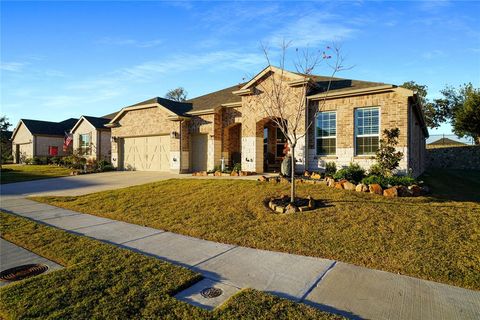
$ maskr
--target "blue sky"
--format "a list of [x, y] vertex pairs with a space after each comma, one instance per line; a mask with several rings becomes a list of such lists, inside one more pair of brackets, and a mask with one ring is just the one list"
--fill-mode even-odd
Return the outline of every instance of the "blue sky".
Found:
[[[163, 96], [169, 89], [182, 86], [188, 91], [188, 96], [193, 97], [239, 83], [261, 70], [266, 64], [260, 46], [263, 41], [274, 48], [284, 39], [292, 41], [292, 47], [323, 48], [332, 41], [342, 44], [342, 51], [353, 68], [336, 76], [397, 84], [412, 80], [428, 85], [430, 98], [437, 96], [446, 83], [455, 86], [471, 81], [478, 88], [480, 81], [480, 3], [440, 1], [392, 2], [354, 1], [338, 2], [185, 2], [9, 2], [1, 1], [1, 98], [1, 115], [6, 114], [14, 125], [21, 117], [57, 121], [84, 114], [98, 116], [110, 113], [123, 107], [156, 96]], [[450, 133], [450, 125], [445, 125], [432, 133]], [[316, 74], [330, 74], [329, 69], [320, 66]]]

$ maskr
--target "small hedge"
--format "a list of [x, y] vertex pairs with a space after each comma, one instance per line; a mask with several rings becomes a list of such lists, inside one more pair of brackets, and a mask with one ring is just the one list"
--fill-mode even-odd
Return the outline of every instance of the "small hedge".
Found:
[[367, 185], [374, 184], [378, 184], [382, 186], [382, 188], [387, 188], [393, 186], [408, 186], [412, 185], [416, 183], [416, 181], [414, 178], [406, 176], [394, 176], [388, 177], [375, 175], [371, 175], [361, 180], [362, 183]]
[[359, 183], [365, 176], [365, 170], [355, 163], [350, 163], [349, 167], [343, 168], [341, 169], [336, 172], [333, 177], [336, 180], [340, 180], [345, 179], [353, 183]]

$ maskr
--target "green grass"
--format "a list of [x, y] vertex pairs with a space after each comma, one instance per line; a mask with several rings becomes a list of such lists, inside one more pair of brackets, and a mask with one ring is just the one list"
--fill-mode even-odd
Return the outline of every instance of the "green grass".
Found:
[[172, 295], [200, 279], [199, 275], [189, 270], [160, 260], [67, 232], [12, 215], [0, 212], [2, 238], [5, 239], [65, 266], [64, 269], [17, 282], [0, 289], [0, 319], [97, 319], [101, 318], [116, 319], [143, 319], [147, 318], [190, 319], [344, 319], [338, 316], [325, 313], [313, 308], [250, 289], [244, 290], [231, 298], [223, 305], [212, 312], [204, 310], [176, 300]]
[[[60, 167], [51, 165], [1, 165], [2, 169], [0, 171], [0, 183], [2, 184], [18, 182], [34, 180], [67, 176], [69, 175], [72, 170], [67, 168]], [[7, 169], [6, 171], [3, 169]]]
[[54, 205], [96, 215], [215, 241], [251, 247], [333, 259], [358, 265], [474, 289], [480, 289], [480, 204], [472, 202], [455, 202], [422, 197], [416, 198], [397, 198], [391, 199], [369, 194], [335, 189], [320, 185], [298, 185], [298, 195], [310, 195], [324, 202], [325, 207], [309, 212], [287, 215], [272, 214], [262, 202], [272, 196], [288, 192], [289, 186], [242, 180], [192, 180], [170, 180], [122, 189], [75, 197], [48, 197], [35, 199]]
[[480, 202], [480, 170], [466, 170], [444, 169], [430, 169], [421, 176], [418, 180], [424, 180], [426, 184], [432, 187], [432, 192], [434, 196], [440, 199], [449, 199], [461, 201], [475, 201]]

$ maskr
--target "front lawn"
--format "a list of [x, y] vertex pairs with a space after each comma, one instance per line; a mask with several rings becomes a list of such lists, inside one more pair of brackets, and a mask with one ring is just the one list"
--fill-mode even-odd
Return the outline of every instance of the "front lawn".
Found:
[[272, 214], [262, 202], [270, 196], [288, 192], [289, 186], [241, 180], [178, 180], [165, 181], [76, 197], [48, 197], [35, 199], [54, 205], [96, 215], [166, 230], [204, 239], [256, 248], [327, 258], [392, 272], [404, 274], [472, 289], [480, 289], [480, 204], [472, 202], [455, 202], [422, 197], [418, 198], [387, 198], [364, 193], [335, 189], [320, 185], [298, 185], [298, 193], [304, 196], [310, 195], [323, 201], [325, 206], [313, 211], [289, 215]]
[[451, 199], [461, 201], [475, 201], [480, 202], [480, 170], [468, 170], [446, 169], [430, 169], [422, 175], [419, 179], [424, 181], [427, 185], [432, 187], [432, 195], [441, 199]]
[[0, 182], [1, 184], [34, 180], [67, 176], [71, 173], [72, 170], [67, 168], [51, 165], [2, 165], [0, 172]]
[[0, 212], [0, 230], [3, 238], [65, 266], [67, 268], [5, 286], [0, 289], [0, 319], [154, 319], [241, 319], [245, 318], [266, 319], [344, 319], [341, 317], [325, 313], [313, 308], [250, 289], [244, 290], [231, 298], [222, 306], [212, 312], [195, 307], [175, 299], [172, 295], [200, 279], [199, 275], [189, 270], [160, 260], [84, 237], [69, 233], [16, 216]]

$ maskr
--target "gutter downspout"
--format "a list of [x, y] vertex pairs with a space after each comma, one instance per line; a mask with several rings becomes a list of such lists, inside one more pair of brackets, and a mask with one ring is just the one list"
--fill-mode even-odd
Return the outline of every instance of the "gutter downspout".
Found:
[[179, 132], [179, 140], [180, 138], [179, 145], [179, 173], [183, 172], [182, 171], [182, 124], [184, 120], [183, 119], [178, 123], [180, 123]]

